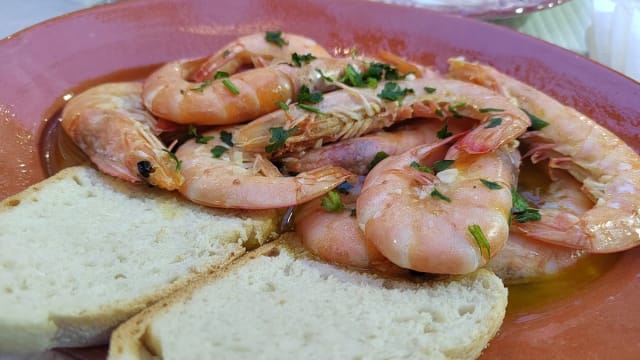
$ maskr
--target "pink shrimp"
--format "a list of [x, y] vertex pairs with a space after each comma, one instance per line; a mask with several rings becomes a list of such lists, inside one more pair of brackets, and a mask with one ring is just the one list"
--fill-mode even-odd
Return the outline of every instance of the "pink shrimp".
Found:
[[359, 71], [365, 64], [363, 60], [327, 58], [313, 60], [300, 66], [285, 64], [278, 64], [237, 73], [227, 78], [208, 79], [201, 83], [195, 83], [188, 80], [189, 74], [202, 65], [207, 59], [174, 61], [161, 67], [150, 75], [145, 82], [142, 95], [145, 105], [150, 112], [159, 117], [183, 124], [210, 125], [227, 125], [240, 123], [274, 111], [288, 101], [296, 99], [304, 84], [310, 92], [325, 92], [336, 87], [325, 79], [329, 77], [337, 78], [341, 76], [348, 64]]
[[[490, 261], [487, 266], [505, 281], [511, 283], [530, 281], [534, 279], [554, 274], [574, 264], [586, 254], [585, 250], [574, 249], [537, 240], [526, 235], [526, 231], [539, 225], [539, 221], [532, 221], [524, 223], [513, 221], [507, 244]], [[580, 183], [563, 170], [553, 171], [553, 181], [544, 192], [535, 194], [532, 198], [535, 206], [540, 208], [541, 217], [553, 216], [579, 216], [591, 208], [594, 204], [580, 189]]]
[[509, 97], [532, 115], [546, 122], [548, 126], [541, 127], [523, 136], [522, 141], [531, 148], [529, 152], [534, 162], [549, 159], [549, 167], [565, 169], [582, 183], [582, 188], [594, 201], [594, 206], [578, 216], [561, 216], [543, 213], [540, 222], [528, 223], [521, 227], [530, 236], [540, 240], [599, 253], [617, 252], [640, 245], [640, 156], [618, 137], [588, 117], [535, 89], [487, 66], [454, 59], [450, 62], [449, 76], [486, 86]]
[[236, 73], [242, 66], [251, 65], [258, 67], [263, 67], [275, 61], [289, 62], [293, 53], [303, 56], [311, 55], [317, 58], [327, 58], [332, 57], [326, 50], [312, 39], [295, 34], [276, 32], [267, 32], [265, 33], [255, 33], [241, 37], [226, 45], [219, 51], [201, 64], [193, 76], [193, 81], [203, 81], [211, 77], [218, 71], [230, 73]]
[[141, 98], [142, 84], [133, 82], [103, 84], [89, 89], [72, 98], [65, 106], [62, 113], [62, 127], [70, 137], [102, 172], [132, 182], [145, 182], [169, 190], [177, 189], [183, 181], [178, 164], [164, 144], [158, 139], [156, 129], [156, 119], [144, 109]]
[[[270, 155], [276, 157], [286, 153], [297, 152], [320, 146], [324, 143], [351, 138], [388, 127], [397, 122], [415, 117], [434, 118], [455, 118], [468, 117], [480, 121], [482, 125], [478, 126], [459, 141], [459, 148], [465, 152], [474, 153], [488, 152], [515, 139], [524, 133], [531, 122], [526, 114], [503, 96], [479, 86], [474, 86], [461, 81], [425, 77], [423, 78], [393, 82], [381, 82], [375, 89], [346, 87], [325, 95], [323, 100], [311, 111], [306, 107], [291, 105], [288, 110], [279, 110], [259, 118], [245, 125], [237, 133], [237, 144], [247, 151], [264, 153], [270, 143], [273, 129], [284, 129], [292, 132], [281, 147]], [[391, 93], [399, 94], [398, 100], [389, 100]]]
[[[258, 154], [247, 154], [232, 146], [233, 128], [229, 128], [227, 132], [223, 130], [213, 130], [186, 142], [176, 151], [176, 157], [182, 162], [182, 172], [185, 180], [179, 191], [187, 198], [196, 203], [214, 207], [246, 209], [264, 209], [283, 208], [303, 203], [320, 196], [342, 183], [352, 175], [346, 170], [336, 167], [326, 167], [299, 174], [294, 177], [284, 177], [272, 163]], [[223, 134], [230, 137], [223, 140]]]
[[306, 248], [313, 253], [326, 261], [352, 267], [363, 268], [377, 267], [388, 262], [376, 248], [366, 240], [363, 233], [358, 226], [355, 214], [355, 206], [362, 182], [365, 178], [361, 177], [357, 184], [341, 191], [333, 191], [324, 198], [317, 198], [298, 207], [295, 213], [295, 231]]
[[389, 131], [380, 131], [363, 136], [328, 144], [319, 148], [309, 150], [305, 152], [288, 154], [280, 159], [285, 169], [295, 173], [310, 170], [317, 167], [328, 165], [340, 166], [356, 174], [365, 175], [368, 171], [377, 154], [395, 155], [418, 145], [436, 142], [439, 137], [444, 138], [453, 134], [467, 130], [470, 126], [465, 119], [461, 119], [449, 122], [444, 125], [437, 121], [420, 119], [403, 124]]
[[471, 272], [483, 265], [502, 248], [508, 236], [510, 212], [512, 206], [511, 189], [514, 185], [520, 158], [515, 144], [509, 144], [484, 154], [469, 154], [462, 152], [455, 146], [448, 150], [446, 159], [454, 161], [450, 168], [435, 174], [422, 171], [422, 164], [433, 162], [435, 153], [453, 138], [431, 145], [421, 145], [399, 155], [388, 157], [373, 168], [367, 177], [356, 206], [359, 225], [364, 230], [365, 238], [373, 243], [384, 256], [398, 266], [424, 272], [452, 274], [462, 274]]

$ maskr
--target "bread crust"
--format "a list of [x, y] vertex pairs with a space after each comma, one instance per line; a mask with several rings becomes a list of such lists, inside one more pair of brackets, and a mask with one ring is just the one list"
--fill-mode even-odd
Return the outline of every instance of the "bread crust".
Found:
[[[202, 278], [189, 284], [189, 286], [149, 307], [118, 327], [112, 334], [108, 358], [112, 360], [133, 359], [153, 359], [164, 358], [162, 352], [163, 343], [152, 330], [154, 321], [172, 311], [175, 306], [188, 303], [203, 287], [211, 285], [237, 271], [241, 271], [249, 263], [263, 256], [279, 256], [280, 252], [288, 252], [298, 259], [328, 266], [304, 251], [293, 233], [282, 234], [279, 239], [250, 252], [206, 278]], [[441, 277], [425, 282], [417, 282], [398, 276], [392, 276], [384, 283], [387, 288], [399, 287], [416, 289], [449, 283], [484, 284], [480, 286], [491, 287], [492, 294], [490, 308], [485, 317], [478, 322], [473, 332], [474, 338], [461, 341], [454, 348], [448, 347], [438, 353], [414, 354], [410, 358], [425, 358], [472, 359], [479, 357], [482, 351], [496, 334], [504, 318], [507, 302], [507, 290], [500, 279], [488, 270], [481, 269], [471, 274], [448, 277]], [[189, 323], [184, 323], [177, 331], [187, 331], [191, 328]], [[372, 353], [364, 358], [385, 358], [383, 355]], [[360, 271], [344, 269], [345, 273], [364, 274]], [[208, 314], [213, 309], [202, 309], [202, 317]], [[376, 274], [365, 272], [366, 276], [377, 278]], [[211, 358], [217, 358], [220, 354], [212, 353]], [[294, 353], [286, 356], [296, 358]]]
[[[0, 230], [0, 245], [9, 247], [13, 253], [0, 254], [0, 263], [11, 263], [20, 252], [37, 251], [28, 246], [28, 242], [40, 242], [46, 246], [51, 242], [64, 242], [72, 239], [56, 238], [44, 239], [29, 228], [36, 221], [22, 216], [19, 224], [12, 220], [16, 211], [23, 211], [36, 218], [44, 216], [51, 220], [50, 226], [60, 228], [78, 226], [79, 221], [91, 221], [85, 217], [100, 217], [103, 210], [84, 207], [86, 214], [77, 214], [76, 218], [63, 219], [55, 213], [57, 209], [44, 209], [45, 205], [52, 207], [62, 201], [82, 203], [85, 197], [108, 196], [111, 192], [123, 195], [122, 207], [126, 208], [129, 201], [149, 201], [149, 207], [161, 206], [168, 214], [161, 225], [168, 228], [174, 225], [178, 228], [190, 225], [179, 222], [181, 212], [192, 213], [202, 216], [217, 216], [217, 224], [212, 221], [211, 226], [219, 226], [227, 219], [241, 222], [242, 228], [226, 235], [220, 239], [209, 238], [210, 243], [221, 242], [225, 253], [217, 254], [198, 263], [197, 267], [181, 270], [158, 269], [174, 277], [151, 290], [107, 303], [86, 307], [82, 306], [82, 299], [77, 300], [81, 305], [70, 304], [49, 311], [45, 318], [29, 318], [0, 313], [0, 353], [33, 353], [56, 347], [80, 347], [107, 343], [112, 330], [126, 319], [148, 307], [157, 301], [227, 265], [246, 251], [245, 246], [254, 246], [270, 241], [276, 236], [280, 215], [277, 211], [252, 211], [211, 209], [190, 203], [176, 194], [142, 185], [130, 184], [100, 173], [88, 166], [78, 166], [65, 169], [17, 194], [7, 198], [0, 203], [0, 224], [3, 218], [10, 223], [12, 233], [4, 234]], [[0, 289], [4, 289], [6, 295], [0, 295], [0, 306], [4, 301], [15, 303], [19, 299], [11, 279], [10, 269], [4, 269], [6, 277], [0, 277]], [[91, 248], [90, 242], [116, 242], [112, 235], [124, 236], [128, 234], [118, 234], [117, 227], [123, 224], [114, 223], [106, 226], [113, 226], [113, 234], [87, 234], [87, 238], [82, 240]], [[82, 254], [78, 253], [54, 254], [55, 267], [62, 270], [52, 275], [59, 277], [77, 269], [64, 269], [64, 263]], [[149, 233], [149, 239], [134, 238], [127, 240], [142, 248], [153, 246], [156, 234]], [[114, 218], [136, 225], [137, 215], [127, 214]], [[22, 277], [26, 283], [38, 276], [35, 271], [28, 273], [16, 273], [14, 277]], [[68, 197], [49, 194], [54, 188], [56, 192], [74, 187]], [[113, 284], [95, 284], [95, 286], [115, 286], [119, 284], [114, 279]], [[21, 207], [31, 207], [37, 211], [22, 210]], [[177, 238], [173, 241], [189, 241], [189, 238]], [[34, 290], [29, 296], [31, 300], [37, 294]], [[72, 306], [78, 306], [78, 311], [68, 310]], [[59, 292], [70, 291], [60, 286]], [[109, 271], [106, 267], [94, 271]], [[43, 307], [47, 300], [42, 298]], [[201, 226], [208, 226], [204, 220]], [[85, 268], [80, 271], [93, 271]]]

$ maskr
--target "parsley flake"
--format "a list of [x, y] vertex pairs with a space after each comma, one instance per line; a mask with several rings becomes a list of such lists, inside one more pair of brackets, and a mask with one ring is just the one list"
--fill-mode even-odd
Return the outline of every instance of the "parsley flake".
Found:
[[448, 131], [448, 125], [446, 122], [443, 127], [436, 133], [437, 138], [441, 139], [445, 139], [453, 135], [452, 133]]
[[161, 150], [167, 153], [168, 153], [169, 157], [176, 162], [176, 165], [175, 170], [177, 171], [181, 171], [182, 161], [178, 159], [176, 155], [172, 152], [166, 149], [163, 149]]
[[431, 94], [435, 93], [437, 89], [432, 87], [424, 87], [424, 89], [427, 94]]
[[382, 91], [377, 95], [382, 99], [392, 101], [400, 101], [408, 94], [413, 93], [413, 89], [407, 88], [401, 89], [397, 83], [393, 82], [387, 82]]
[[334, 80], [333, 78], [326, 75], [325, 75], [321, 69], [315, 69], [315, 71], [319, 74], [321, 78], [328, 82], [333, 82]]
[[229, 149], [226, 147], [221, 145], [217, 145], [211, 149], [212, 156], [215, 158], [219, 158]]
[[454, 164], [454, 160], [442, 160], [438, 161], [433, 164], [433, 168], [436, 173], [440, 172], [447, 169], [452, 165]]
[[530, 126], [526, 129], [529, 131], [536, 131], [541, 129], [549, 125], [549, 123], [530, 113], [524, 109], [521, 109], [529, 118], [531, 122], [531, 126]]
[[209, 79], [205, 80], [197, 87], [189, 89], [195, 92], [203, 93], [204, 90], [211, 85], [213, 81]]
[[465, 102], [461, 102], [456, 104], [451, 104], [448, 106], [448, 110], [453, 116], [457, 118], [461, 118], [463, 116], [457, 110], [463, 107], [467, 105], [466, 104]]
[[288, 45], [288, 42], [284, 39], [282, 37], [282, 32], [280, 31], [276, 31], [272, 32], [268, 31], [265, 34], [265, 40], [278, 46], [281, 47], [285, 45]]
[[490, 244], [482, 230], [478, 224], [468, 225], [468, 230], [476, 242], [482, 255], [483, 251], [486, 251], [487, 256], [486, 257], [487, 259], [491, 258], [491, 253]]
[[432, 197], [443, 200], [447, 202], [451, 202], [451, 199], [440, 192], [438, 189], [434, 188], [430, 194]]
[[374, 167], [381, 161], [388, 157], [389, 156], [386, 152], [382, 151], [380, 151], [376, 153], [374, 157], [371, 161], [368, 166], [369, 171], [370, 170]]
[[502, 124], [502, 118], [497, 117], [499, 118], [497, 118], [491, 118], [489, 122], [485, 127], [486, 128], [494, 128]]
[[234, 145], [233, 141], [232, 140], [232, 133], [222, 130], [220, 134], [221, 141], [230, 147], [233, 147]]
[[409, 166], [421, 172], [429, 173], [433, 173], [433, 171], [430, 167], [422, 165], [415, 161], [413, 161]]
[[222, 82], [223, 84], [232, 94], [237, 95], [240, 93], [239, 91], [232, 82], [228, 79], [223, 79]]
[[483, 109], [479, 109], [480, 114], [481, 113], [498, 112], [503, 112], [504, 110], [505, 109], [491, 108], [481, 108]]
[[287, 103], [281, 101], [277, 101], [276, 104], [284, 111], [288, 111], [289, 109], [289, 107]]
[[512, 213], [514, 218], [517, 222], [522, 223], [530, 221], [538, 221], [541, 219], [541, 215], [537, 209], [530, 208], [527, 200], [514, 189], [512, 189]]
[[529, 208], [522, 212], [514, 214], [514, 218], [517, 222], [522, 223], [528, 222], [531, 221], [537, 221], [541, 220], [541, 215], [537, 209], [535, 209]]
[[492, 182], [488, 180], [484, 179], [480, 179], [480, 180], [484, 186], [485, 185], [488, 188], [492, 190], [497, 190], [502, 189], [502, 186], [495, 182]]
[[309, 88], [305, 85], [302, 85], [299, 91], [298, 98], [299, 103], [310, 104], [316, 104], [322, 101], [323, 97], [322, 93], [318, 92], [314, 92], [312, 93]]
[[345, 208], [341, 198], [338, 192], [332, 190], [328, 192], [326, 196], [322, 199], [321, 206], [328, 212], [334, 213], [343, 211]]
[[273, 153], [283, 146], [284, 146], [287, 139], [298, 131], [298, 127], [296, 126], [288, 130], [284, 130], [282, 127], [271, 128], [269, 129], [271, 136], [269, 144], [265, 148], [266, 153]]
[[296, 67], [300, 67], [304, 64], [307, 64], [316, 59], [316, 57], [309, 53], [301, 55], [295, 52], [291, 55], [292, 62]]
[[196, 127], [190, 124], [188, 128], [188, 134], [190, 138], [195, 138], [195, 142], [199, 144], [207, 144], [210, 140], [214, 138], [213, 136], [200, 136], [197, 131]]
[[220, 79], [229, 78], [229, 73], [222, 71], [217, 71], [214, 76], [214, 79]]
[[327, 115], [324, 113], [319, 109], [315, 107], [307, 105], [307, 104], [300, 103], [296, 105], [298, 106], [298, 107], [309, 112], [315, 113], [321, 115]]

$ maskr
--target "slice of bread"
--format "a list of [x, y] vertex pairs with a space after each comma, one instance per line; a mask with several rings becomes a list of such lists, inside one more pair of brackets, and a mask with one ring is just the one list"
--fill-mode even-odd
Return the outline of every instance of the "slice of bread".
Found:
[[505, 314], [507, 291], [499, 278], [487, 270], [479, 270], [472, 274], [437, 280], [420, 275], [406, 273], [402, 276], [386, 276], [340, 268], [314, 259], [305, 253], [294, 236], [288, 234], [247, 254], [224, 270], [158, 303], [127, 321], [112, 334], [109, 352], [109, 359], [361, 359], [476, 359], [500, 327]]
[[34, 352], [54, 347], [67, 347], [106, 343], [113, 327], [165, 296], [240, 256], [251, 246], [255, 247], [273, 238], [279, 224], [277, 211], [225, 211], [206, 208], [184, 200], [178, 195], [140, 185], [130, 184], [102, 174], [89, 167], [72, 167], [5, 200], [0, 205], [0, 354]]

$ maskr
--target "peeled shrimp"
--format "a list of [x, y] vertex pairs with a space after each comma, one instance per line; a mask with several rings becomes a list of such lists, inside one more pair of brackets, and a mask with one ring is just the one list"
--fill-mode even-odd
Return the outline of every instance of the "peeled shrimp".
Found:
[[[462, 274], [471, 272], [483, 265], [501, 249], [508, 237], [510, 212], [512, 206], [511, 189], [514, 185], [520, 158], [515, 142], [484, 154], [469, 154], [459, 151], [455, 145], [447, 151], [447, 159], [455, 161], [450, 168], [435, 175], [415, 169], [411, 164], [430, 164], [447, 140], [431, 145], [421, 145], [399, 155], [386, 158], [373, 168], [367, 177], [356, 206], [359, 225], [364, 230], [365, 238], [373, 243], [384, 256], [398, 266], [423, 272], [453, 274]], [[493, 185], [492, 189], [484, 181]]]
[[[328, 58], [332, 56], [321, 46], [312, 39], [298, 35], [288, 33], [280, 34], [280, 38], [284, 41], [279, 43], [267, 40], [268, 33], [256, 33], [241, 37], [226, 45], [218, 52], [204, 61], [193, 75], [193, 81], [203, 81], [211, 77], [218, 71], [223, 71], [229, 73], [236, 73], [242, 66], [251, 65], [258, 67], [263, 67], [275, 61], [289, 62], [293, 53], [301, 55], [309, 54], [319, 58]], [[275, 32], [270, 35], [276, 35]]]
[[422, 78], [395, 82], [400, 89], [409, 89], [401, 101], [384, 100], [379, 95], [390, 82], [382, 82], [375, 89], [367, 88], [346, 88], [325, 95], [323, 101], [317, 104], [315, 113], [294, 104], [287, 110], [279, 110], [261, 117], [245, 125], [237, 133], [237, 144], [245, 150], [253, 152], [264, 152], [271, 139], [271, 128], [297, 129], [272, 156], [278, 156], [285, 153], [298, 152], [317, 147], [325, 143], [356, 137], [388, 127], [397, 122], [415, 117], [451, 119], [467, 117], [479, 120], [481, 124], [459, 141], [459, 149], [471, 153], [481, 153], [490, 151], [517, 138], [524, 133], [530, 124], [530, 120], [524, 112], [512, 104], [507, 98], [479, 86], [474, 86], [461, 81], [426, 77]]
[[329, 211], [322, 206], [323, 198], [318, 198], [299, 206], [296, 210], [294, 219], [295, 223], [295, 231], [306, 248], [311, 252], [326, 261], [343, 265], [361, 268], [371, 268], [387, 262], [380, 252], [369, 242], [365, 239], [364, 234], [358, 226], [355, 214], [356, 199], [360, 192], [360, 188], [363, 176], [360, 181], [352, 188], [347, 191], [336, 192], [334, 195], [339, 197], [340, 201], [344, 208], [333, 211]]
[[163, 143], [157, 138], [156, 119], [144, 109], [141, 98], [142, 85], [134, 82], [124, 82], [122, 83], [109, 83], [97, 86], [85, 91], [74, 97], [67, 103], [62, 112], [62, 127], [70, 137], [102, 172], [132, 182], [143, 182], [169, 190], [175, 190], [184, 182], [179, 170], [179, 164], [171, 155]]
[[[489, 262], [487, 266], [505, 281], [511, 283], [521, 282], [554, 274], [574, 264], [587, 253], [583, 250], [574, 249], [537, 240], [528, 236], [521, 231], [525, 229], [538, 226], [539, 222], [535, 221], [520, 223], [513, 221], [507, 244]], [[532, 196], [534, 205], [539, 208], [543, 218], [548, 216], [559, 217], [568, 216], [572, 217], [581, 215], [592, 207], [593, 203], [580, 189], [581, 184], [561, 169], [560, 171], [553, 171], [554, 180], [544, 192]]]
[[565, 169], [582, 183], [582, 189], [591, 197], [595, 204], [592, 208], [577, 217], [562, 217], [542, 213], [542, 218], [533, 228], [533, 223], [523, 227], [529, 236], [545, 241], [598, 253], [607, 253], [625, 250], [640, 244], [640, 156], [618, 137], [586, 116], [531, 87], [497, 71], [491, 67], [455, 59], [450, 61], [450, 76], [485, 86], [508, 96], [530, 113], [549, 123], [546, 127], [526, 134], [522, 141], [531, 148], [530, 152], [533, 162], [549, 159], [549, 167]]
[[357, 69], [364, 65], [364, 61], [352, 59], [317, 59], [298, 67], [287, 64], [280, 64], [249, 70], [232, 75], [228, 78], [210, 79], [200, 83], [195, 83], [188, 80], [189, 74], [202, 65], [207, 59], [183, 60], [168, 63], [151, 74], [144, 83], [143, 94], [144, 103], [151, 113], [159, 117], [183, 124], [208, 125], [227, 125], [240, 123], [274, 111], [280, 108], [279, 102], [284, 103], [296, 98], [302, 86], [306, 85], [311, 92], [324, 92], [336, 87], [328, 81], [322, 76], [339, 78], [348, 64]]
[[[213, 207], [247, 209], [262, 209], [283, 208], [303, 203], [324, 194], [348, 179], [352, 174], [345, 170], [337, 167], [325, 167], [299, 174], [294, 177], [284, 177], [272, 163], [258, 154], [247, 154], [221, 140], [221, 130], [213, 130], [202, 134], [203, 138], [213, 137], [206, 144], [198, 143], [197, 138], [188, 141], [177, 150], [176, 155], [182, 163], [182, 170], [185, 180], [179, 191], [187, 198], [196, 203]], [[227, 129], [231, 135], [234, 129]]]
[[432, 143], [438, 140], [438, 131], [444, 131], [441, 136], [460, 132], [469, 128], [462, 119], [448, 122], [445, 129], [442, 123], [433, 120], [417, 119], [390, 131], [380, 131], [363, 136], [332, 143], [321, 147], [300, 153], [288, 154], [280, 160], [286, 170], [296, 173], [327, 165], [340, 166], [356, 174], [365, 175], [376, 155], [381, 152], [390, 155], [395, 155], [418, 145]]

